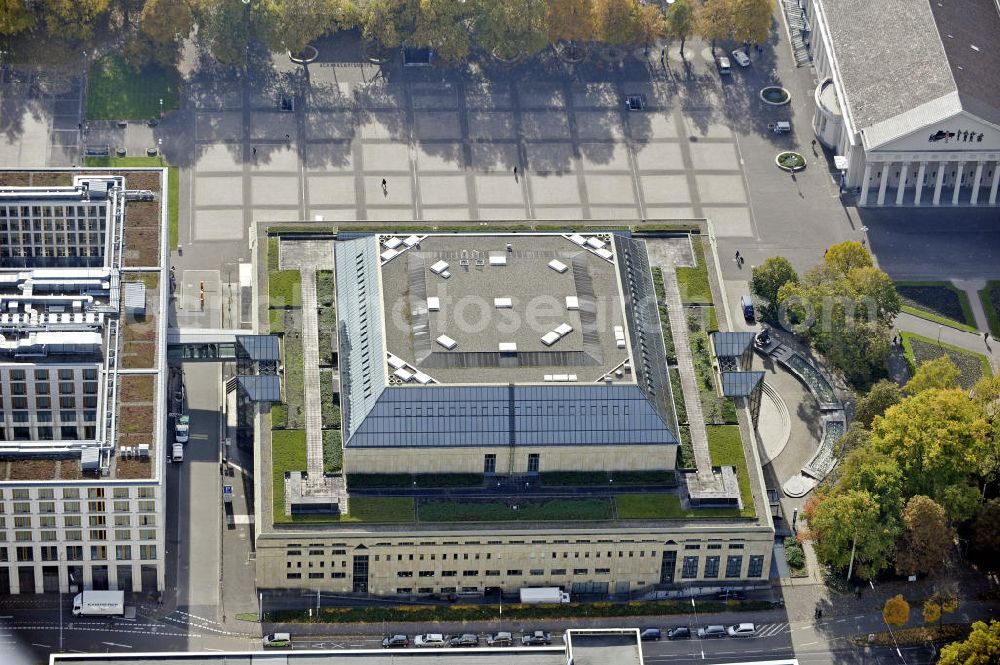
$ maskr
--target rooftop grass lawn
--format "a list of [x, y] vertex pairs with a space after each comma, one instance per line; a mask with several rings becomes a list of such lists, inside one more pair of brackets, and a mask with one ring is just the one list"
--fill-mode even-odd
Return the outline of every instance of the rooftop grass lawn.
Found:
[[713, 297], [709, 281], [708, 270], [702, 238], [692, 235], [691, 240], [694, 257], [697, 265], [693, 267], [677, 267], [676, 271], [681, 299], [684, 304], [713, 304]]
[[91, 120], [126, 120], [158, 118], [161, 110], [160, 99], [165, 112], [179, 107], [179, 97], [178, 92], [179, 76], [176, 71], [152, 64], [137, 70], [126, 63], [119, 53], [113, 53], [92, 63], [87, 80], [86, 103], [86, 119]]
[[[742, 517], [752, 517], [756, 516], [747, 463], [741, 439], [739, 426], [707, 426], [707, 430], [709, 449], [713, 466], [735, 466], [741, 495], [744, 508], [737, 514]], [[731, 509], [699, 509], [696, 514], [709, 516], [713, 510], [723, 510], [727, 516], [735, 512]]]
[[505, 501], [431, 500], [420, 502], [418, 506], [418, 519], [423, 522], [557, 521], [570, 520], [607, 520], [612, 518], [612, 506], [610, 498], [594, 499], [512, 499]]
[[272, 462], [272, 495], [273, 521], [277, 524], [319, 522], [413, 522], [413, 499], [408, 497], [352, 497], [349, 502], [349, 514], [337, 516], [327, 515], [289, 516], [284, 513], [284, 477], [286, 472], [306, 470], [307, 463], [306, 452], [306, 436], [304, 430], [276, 430], [271, 432]]
[[675, 494], [640, 493], [642, 494], [622, 494], [615, 497], [619, 518], [624, 519], [675, 519], [687, 517], [691, 511], [683, 511], [679, 497]]
[[279, 270], [269, 272], [268, 282], [269, 304], [270, 308], [301, 308], [301, 276], [299, 270]]
[[894, 283], [902, 303], [902, 310], [915, 316], [960, 329], [975, 332], [975, 321], [966, 292], [945, 281], [900, 281]]

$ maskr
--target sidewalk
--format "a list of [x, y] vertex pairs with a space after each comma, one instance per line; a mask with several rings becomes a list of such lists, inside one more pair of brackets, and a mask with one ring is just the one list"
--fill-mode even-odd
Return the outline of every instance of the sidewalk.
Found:
[[903, 331], [915, 333], [934, 340], [940, 339], [941, 342], [987, 356], [994, 372], [1000, 371], [1000, 341], [996, 340], [991, 337], [988, 345], [984, 342], [983, 333], [971, 333], [940, 324], [906, 313], [900, 313], [895, 320], [894, 332]]

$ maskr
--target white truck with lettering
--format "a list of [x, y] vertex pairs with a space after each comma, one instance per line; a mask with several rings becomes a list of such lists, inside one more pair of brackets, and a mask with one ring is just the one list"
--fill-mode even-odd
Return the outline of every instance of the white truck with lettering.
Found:
[[82, 591], [74, 597], [72, 612], [74, 616], [121, 616], [125, 615], [124, 596], [124, 591], [91, 591]]
[[526, 587], [520, 589], [520, 602], [523, 604], [549, 604], [570, 603], [570, 594], [557, 587]]

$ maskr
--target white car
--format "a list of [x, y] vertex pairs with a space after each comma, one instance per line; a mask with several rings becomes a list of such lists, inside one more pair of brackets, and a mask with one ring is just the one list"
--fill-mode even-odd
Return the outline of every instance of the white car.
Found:
[[741, 67], [748, 67], [751, 63], [750, 59], [745, 51], [738, 49], [732, 51], [732, 56]]
[[754, 635], [755, 631], [755, 625], [752, 623], [740, 623], [732, 625], [727, 628], [727, 634], [731, 637], [750, 637]]
[[423, 634], [415, 636], [414, 643], [416, 648], [435, 647], [445, 647], [447, 642], [443, 634]]

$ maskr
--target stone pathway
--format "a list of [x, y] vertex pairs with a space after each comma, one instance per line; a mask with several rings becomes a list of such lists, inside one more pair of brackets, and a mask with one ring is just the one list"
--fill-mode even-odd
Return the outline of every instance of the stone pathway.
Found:
[[307, 451], [307, 469], [310, 485], [321, 483], [323, 478], [323, 451], [321, 413], [321, 398], [318, 341], [318, 328], [316, 274], [314, 268], [301, 268], [301, 288], [303, 329], [302, 334], [304, 377], [304, 397]]
[[699, 481], [705, 483], [712, 483], [712, 470], [706, 430], [688, 337], [688, 331], [680, 296], [676, 273], [673, 269], [662, 269], [666, 304], [677, 357], [677, 365], [680, 378]]
[[995, 373], [1000, 370], [1000, 341], [995, 340], [991, 337], [988, 343], [984, 340], [982, 332], [972, 333], [956, 329], [930, 321], [905, 313], [900, 313], [896, 318], [893, 332], [904, 331], [915, 333], [925, 337], [964, 349], [986, 355]]
[[951, 281], [955, 287], [965, 292], [969, 300], [970, 306], [976, 326], [980, 331], [985, 331], [989, 330], [988, 320], [979, 296], [979, 291], [985, 289], [987, 284], [987, 279], [968, 279], [962, 280], [956, 279]]

